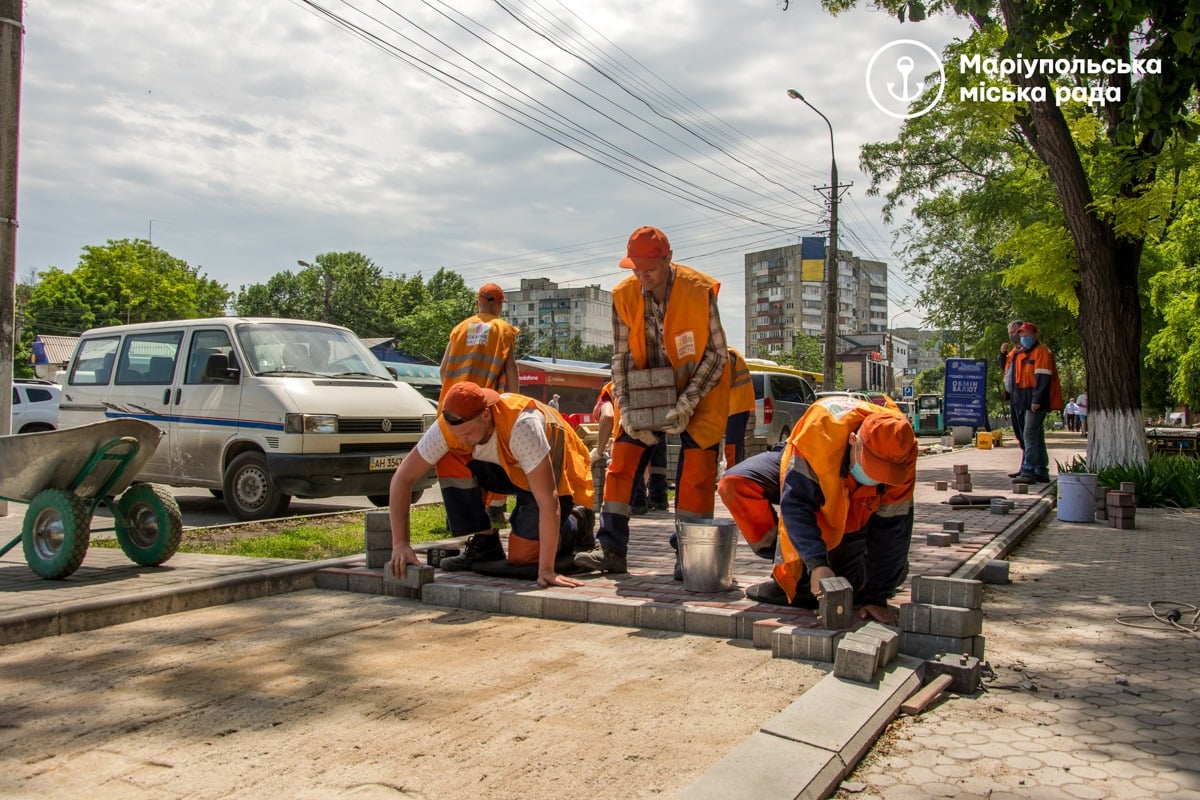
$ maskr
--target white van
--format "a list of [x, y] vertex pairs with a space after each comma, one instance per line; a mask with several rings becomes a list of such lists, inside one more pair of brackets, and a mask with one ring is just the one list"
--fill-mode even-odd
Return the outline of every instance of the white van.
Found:
[[[205, 487], [224, 501], [231, 514], [244, 521], [282, 515], [293, 496], [308, 498], [362, 494], [378, 505], [386, 505], [393, 470], [436, 418], [436, 407], [408, 384], [397, 382], [352, 332], [339, 326], [301, 320], [228, 317], [126, 325], [88, 330], [82, 335], [64, 380], [60, 411], [63, 428], [107, 418], [133, 417], [157, 424], [167, 433], [137, 479], [174, 486]], [[436, 480], [429, 475], [414, 491], [422, 492]]]

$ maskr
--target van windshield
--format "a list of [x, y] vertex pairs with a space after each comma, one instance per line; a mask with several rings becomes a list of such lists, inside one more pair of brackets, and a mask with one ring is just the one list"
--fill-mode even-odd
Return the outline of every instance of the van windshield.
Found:
[[368, 380], [392, 380], [380, 362], [352, 332], [344, 329], [290, 322], [241, 324], [236, 327], [237, 337], [252, 372], [258, 375], [290, 375], [353, 378]]

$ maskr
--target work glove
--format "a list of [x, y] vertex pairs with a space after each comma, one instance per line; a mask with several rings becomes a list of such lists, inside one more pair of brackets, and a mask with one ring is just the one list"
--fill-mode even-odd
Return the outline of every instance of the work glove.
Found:
[[695, 408], [695, 403], [685, 394], [678, 398], [675, 408], [667, 413], [666, 420], [665, 432], [669, 434], [680, 434], [686, 430]]
[[590, 452], [590, 459], [593, 464], [599, 462], [604, 458], [604, 454], [596, 448], [593, 448]]
[[654, 447], [658, 442], [658, 438], [654, 431], [625, 428], [624, 432], [648, 447]]

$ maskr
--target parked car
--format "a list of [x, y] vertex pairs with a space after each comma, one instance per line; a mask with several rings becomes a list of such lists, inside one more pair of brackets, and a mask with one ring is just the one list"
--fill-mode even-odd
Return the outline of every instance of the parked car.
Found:
[[54, 430], [59, 428], [59, 407], [61, 395], [61, 388], [51, 381], [38, 379], [14, 379], [12, 394], [12, 422], [11, 429], [13, 433], [26, 433]]
[[758, 369], [748, 360], [749, 369], [756, 399], [755, 436], [764, 437], [771, 443], [786, 440], [797, 422], [815, 400], [814, 390], [805, 378], [796, 371], [791, 371], [781, 367], [767, 370]]

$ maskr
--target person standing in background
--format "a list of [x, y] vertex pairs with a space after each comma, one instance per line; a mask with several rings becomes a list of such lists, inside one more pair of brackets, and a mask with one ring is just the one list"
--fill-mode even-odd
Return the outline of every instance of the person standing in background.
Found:
[[1049, 482], [1049, 460], [1045, 442], [1044, 420], [1050, 411], [1064, 408], [1055, 360], [1049, 348], [1038, 340], [1039, 331], [1036, 325], [1025, 321], [1018, 330], [1021, 345], [1014, 358], [1015, 385], [1013, 399], [1024, 414], [1024, 452], [1020, 473], [1012, 479], [1023, 484]]

